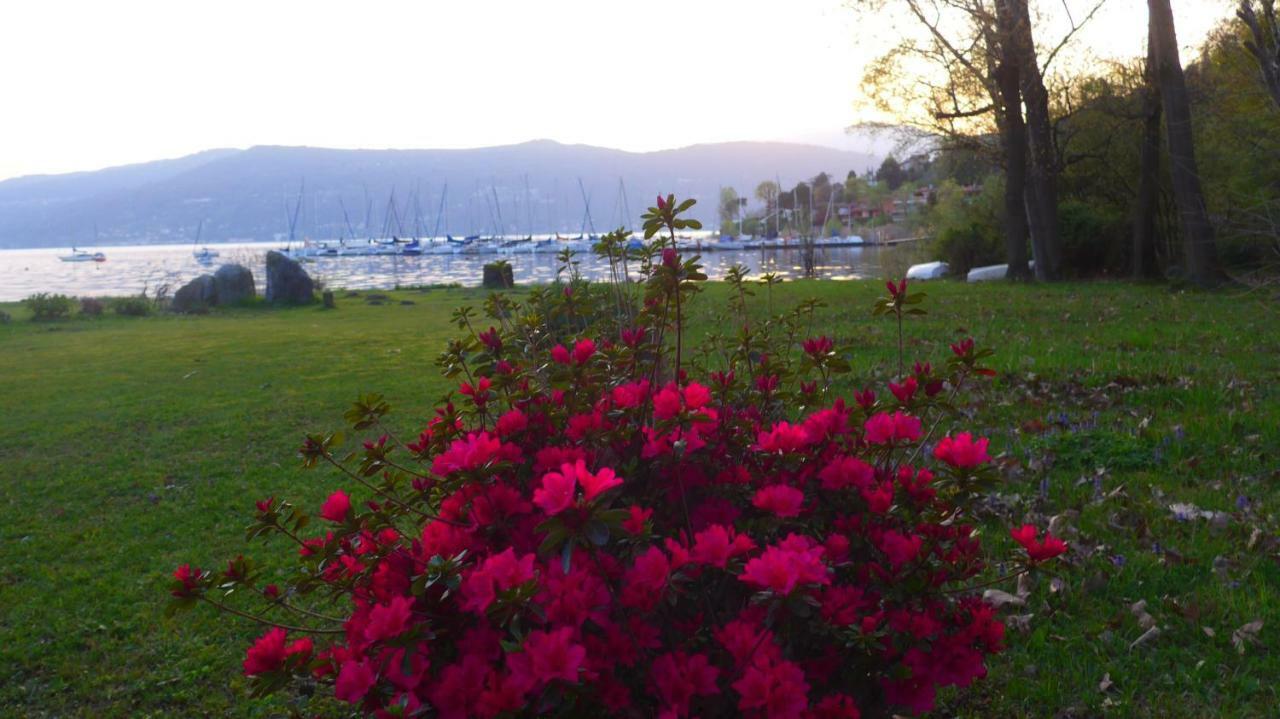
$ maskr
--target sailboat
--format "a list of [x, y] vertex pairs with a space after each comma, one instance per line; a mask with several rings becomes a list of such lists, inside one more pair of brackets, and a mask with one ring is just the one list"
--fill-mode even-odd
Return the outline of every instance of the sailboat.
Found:
[[[210, 263], [219, 256], [219, 252], [215, 250], [211, 250], [206, 246], [201, 246], [200, 248], [193, 251], [193, 255], [197, 262], [204, 264]], [[201, 219], [198, 225], [196, 238], [193, 242], [193, 246], [198, 245], [202, 230], [203, 219]]]
[[90, 253], [73, 247], [70, 255], [59, 256], [59, 259], [64, 262], [106, 262], [105, 254], [101, 252]]
[[[106, 262], [106, 255], [100, 251], [92, 253], [86, 251], [80, 250], [73, 246], [71, 254], [67, 255], [59, 256], [60, 261], [67, 262]], [[97, 242], [98, 232], [96, 222], [94, 228], [95, 242]]]

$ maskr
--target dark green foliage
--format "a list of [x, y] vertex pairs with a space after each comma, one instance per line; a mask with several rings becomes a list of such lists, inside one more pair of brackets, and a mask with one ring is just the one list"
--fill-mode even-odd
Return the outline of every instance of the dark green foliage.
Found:
[[1123, 276], [1128, 266], [1131, 247], [1129, 221], [1113, 207], [1090, 204], [1074, 200], [1067, 200], [1059, 204], [1059, 229], [1062, 246], [1064, 266], [1069, 273], [1087, 277], [1101, 275]]
[[74, 299], [65, 295], [45, 293], [38, 293], [32, 295], [23, 301], [32, 314], [32, 321], [48, 321], [68, 318], [76, 305]]
[[116, 298], [112, 303], [113, 310], [117, 315], [135, 317], [148, 316], [151, 312], [153, 307], [151, 301], [144, 297], [135, 296], [131, 297]]
[[84, 316], [97, 317], [102, 315], [105, 308], [105, 304], [102, 300], [95, 298], [80, 298], [80, 314]]
[[484, 264], [482, 284], [485, 289], [509, 289], [514, 287], [513, 269], [510, 263], [504, 260]]
[[939, 259], [948, 263], [951, 273], [962, 276], [975, 267], [1002, 263], [1004, 250], [1002, 238], [992, 232], [990, 228], [975, 222], [963, 226], [946, 228], [939, 233], [935, 241], [934, 247]]

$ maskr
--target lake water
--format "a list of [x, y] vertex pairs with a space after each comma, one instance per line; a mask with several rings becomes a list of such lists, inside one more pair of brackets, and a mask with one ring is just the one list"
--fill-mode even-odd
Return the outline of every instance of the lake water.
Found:
[[[186, 282], [225, 263], [236, 262], [251, 268], [261, 294], [265, 280], [265, 252], [278, 247], [278, 243], [212, 244], [221, 255], [212, 263], [204, 266], [194, 259], [191, 245], [151, 245], [86, 248], [106, 255], [107, 262], [61, 262], [58, 256], [70, 254], [68, 248], [0, 250], [0, 301], [17, 301], [39, 291], [81, 296], [111, 296], [136, 295], [145, 289], [150, 295], [166, 284], [171, 292]], [[396, 287], [438, 283], [481, 284], [482, 266], [500, 255], [427, 255], [415, 257], [395, 256], [365, 256], [318, 258], [304, 264], [308, 272], [329, 287], [352, 289], [388, 289]], [[901, 275], [909, 264], [917, 260], [923, 248], [913, 245], [816, 249], [816, 276], [831, 279], [872, 278]], [[803, 276], [801, 250], [780, 249], [707, 252], [701, 255], [709, 278], [720, 279], [733, 264], [747, 265], [754, 277], [767, 271], [791, 278]], [[557, 264], [553, 253], [520, 253], [502, 257], [512, 263], [516, 283], [540, 283], [554, 280]], [[591, 254], [580, 254], [580, 271], [591, 280], [607, 278], [607, 263]]]

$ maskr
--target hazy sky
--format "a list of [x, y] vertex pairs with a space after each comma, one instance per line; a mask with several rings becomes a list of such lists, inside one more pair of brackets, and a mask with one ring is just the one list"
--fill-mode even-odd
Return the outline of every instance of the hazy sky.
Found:
[[[882, 24], [863, 21], [839, 0], [403, 0], [320, 1], [266, 0], [37, 0], [8, 1], [0, 16], [0, 177], [84, 169], [177, 156], [207, 148], [278, 144], [342, 147], [470, 147], [544, 138], [640, 150], [733, 139], [792, 139], [834, 135], [852, 120], [863, 64], [884, 49], [891, 34]], [[1141, 0], [1112, 0], [1085, 40], [1102, 55], [1127, 56], [1144, 52], [1146, 3]], [[1230, 14], [1226, 0], [1173, 0], [1181, 42], [1193, 46], [1214, 20]], [[658, 89], [664, 100], [651, 110], [640, 105], [640, 95]], [[679, 34], [667, 37], [666, 22], [674, 22]], [[1081, 8], [1088, 0], [1067, 0]]]

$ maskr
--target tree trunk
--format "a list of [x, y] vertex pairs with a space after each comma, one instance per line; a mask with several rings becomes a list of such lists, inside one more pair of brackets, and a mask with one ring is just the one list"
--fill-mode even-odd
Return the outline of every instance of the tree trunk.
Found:
[[995, 72], [999, 93], [999, 125], [1006, 166], [1004, 201], [1007, 279], [1029, 279], [1027, 243], [1029, 233], [1027, 211], [1025, 206], [1027, 133], [1022, 111], [1019, 87], [1020, 80], [1019, 65], [1012, 40], [1013, 21], [1007, 2], [1001, 0], [996, 4], [998, 32], [999, 60]]
[[1175, 29], [1169, 0], [1148, 0], [1150, 24], [1162, 100], [1174, 193], [1182, 229], [1187, 278], [1198, 287], [1211, 287], [1221, 283], [1223, 278], [1218, 262], [1213, 228], [1209, 220], [1196, 164], [1188, 95], [1178, 53]]
[[1038, 65], [1027, 4], [1027, 0], [1001, 0], [1009, 3], [1013, 25], [1013, 44], [1018, 58], [1020, 89], [1026, 108], [1026, 124], [1028, 133], [1029, 169], [1025, 201], [1032, 244], [1036, 260], [1035, 275], [1040, 280], [1060, 280], [1060, 263], [1061, 253], [1057, 217], [1056, 164], [1047, 92]]
[[1159, 188], [1159, 174], [1161, 99], [1157, 78], [1153, 24], [1149, 20], [1148, 50], [1145, 72], [1145, 83], [1142, 112], [1144, 121], [1142, 145], [1140, 151], [1140, 174], [1135, 209], [1133, 233], [1133, 279], [1153, 279], [1157, 274], [1155, 245], [1156, 218]]

